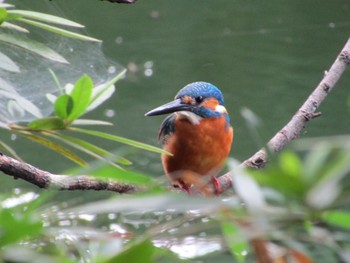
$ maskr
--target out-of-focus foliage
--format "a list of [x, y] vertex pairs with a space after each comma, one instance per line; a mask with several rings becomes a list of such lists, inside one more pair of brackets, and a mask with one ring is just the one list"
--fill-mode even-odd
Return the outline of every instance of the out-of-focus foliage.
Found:
[[[142, 175], [134, 173], [133, 182], [145, 187], [145, 192], [128, 196], [119, 196], [99, 201], [63, 206], [52, 197], [46, 200], [38, 194], [28, 193], [19, 193], [15, 195], [2, 196], [0, 225], [3, 245], [1, 257], [16, 262], [16, 254], [10, 252], [15, 248], [34, 257], [44, 257], [56, 262], [63, 259], [67, 262], [87, 261], [92, 262], [128, 262], [131, 258], [135, 262], [183, 262], [197, 260], [204, 262], [212, 262], [216, 260], [236, 262], [256, 262], [266, 254], [274, 262], [350, 262], [350, 211], [349, 192], [350, 150], [337, 138], [328, 140], [309, 141], [305, 140], [299, 145], [308, 146], [301, 153], [290, 150], [283, 152], [272, 161], [265, 170], [247, 171], [234, 167], [234, 189], [236, 194], [224, 197], [212, 198], [197, 197], [179, 193], [171, 193], [159, 187]], [[116, 179], [108, 168], [101, 166], [91, 173], [96, 173], [105, 178]], [[3, 238], [9, 234], [12, 238]]]

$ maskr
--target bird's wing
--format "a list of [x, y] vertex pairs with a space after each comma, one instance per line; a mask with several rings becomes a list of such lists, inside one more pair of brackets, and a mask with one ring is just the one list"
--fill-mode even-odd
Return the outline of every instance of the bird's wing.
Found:
[[162, 145], [166, 144], [169, 137], [175, 130], [175, 114], [171, 114], [165, 119], [164, 120], [161, 125], [160, 128], [158, 136], [159, 141], [163, 144]]

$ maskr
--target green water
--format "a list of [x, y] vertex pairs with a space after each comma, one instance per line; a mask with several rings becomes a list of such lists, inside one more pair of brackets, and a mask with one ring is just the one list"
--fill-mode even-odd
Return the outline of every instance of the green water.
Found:
[[[52, 0], [54, 1], [15, 1], [19, 9], [23, 2], [25, 8], [59, 14], [86, 25], [89, 34], [103, 40], [103, 48], [106, 56], [128, 68], [127, 78], [117, 83], [118, 93], [101, 108], [86, 117], [93, 118], [100, 118], [114, 122], [116, 127], [106, 129], [110, 132], [157, 146], [157, 131], [163, 117], [144, 117], [144, 113], [157, 106], [171, 100], [179, 89], [190, 82], [202, 80], [213, 83], [221, 89], [225, 96], [225, 102], [235, 129], [235, 139], [231, 153], [232, 157], [243, 160], [260, 148], [251, 134], [241, 113], [243, 108], [248, 108], [261, 118], [263, 125], [259, 131], [265, 142], [286, 123], [321, 79], [324, 71], [330, 66], [350, 35], [350, 5], [348, 0], [297, 1], [277, 0], [266, 1], [192, 0], [139, 0], [135, 5], [122, 5], [94, 0], [74, 1]], [[346, 104], [350, 92], [349, 88], [350, 77], [348, 71], [337, 86], [320, 108], [323, 114], [306, 127], [304, 136], [321, 136], [350, 133], [349, 110]], [[70, 162], [38, 147], [33, 155], [33, 144], [18, 140], [22, 147], [18, 151], [26, 160], [48, 170], [60, 171], [71, 166]], [[138, 152], [135, 158], [135, 169], [158, 175], [163, 173], [157, 154]], [[111, 150], [120, 149], [119, 145], [98, 140], [98, 144]], [[106, 110], [114, 110], [115, 114], [111, 119], [105, 116]], [[123, 152], [129, 152], [128, 148], [123, 148]], [[51, 159], [42, 158], [43, 154]]]

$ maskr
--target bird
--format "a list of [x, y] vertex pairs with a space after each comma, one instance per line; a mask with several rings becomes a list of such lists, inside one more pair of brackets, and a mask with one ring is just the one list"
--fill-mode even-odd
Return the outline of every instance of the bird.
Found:
[[[205, 195], [217, 195], [221, 194], [221, 189], [219, 181], [216, 177], [224, 164], [230, 152], [234, 136], [234, 131], [230, 123], [230, 119], [227, 111], [224, 105], [224, 98], [222, 92], [215, 86], [207, 82], [200, 81], [189, 84], [182, 88], [176, 95], [174, 100], [150, 111], [144, 115], [151, 116], [171, 114], [165, 118], [160, 127], [158, 137], [165, 151], [171, 154], [161, 154], [162, 163], [165, 173], [175, 186], [182, 188], [191, 194], [193, 186]], [[211, 182], [214, 192], [207, 187]]]

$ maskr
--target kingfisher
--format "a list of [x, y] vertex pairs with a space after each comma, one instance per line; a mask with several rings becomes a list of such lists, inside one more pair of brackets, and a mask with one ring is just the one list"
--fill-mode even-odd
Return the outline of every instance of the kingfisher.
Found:
[[[220, 194], [221, 190], [220, 183], [216, 177], [224, 164], [230, 152], [234, 134], [233, 129], [230, 124], [230, 119], [227, 111], [224, 105], [224, 99], [220, 90], [215, 86], [209, 83], [200, 81], [191, 83], [182, 88], [176, 95], [174, 100], [150, 111], [144, 115], [151, 116], [167, 114], [171, 113], [162, 123], [159, 130], [158, 138], [162, 145], [164, 150], [173, 155], [162, 154], [161, 158], [163, 167], [166, 174], [175, 185], [185, 190], [190, 194], [193, 186], [205, 195]], [[213, 184], [215, 192], [209, 192], [207, 184]]]

